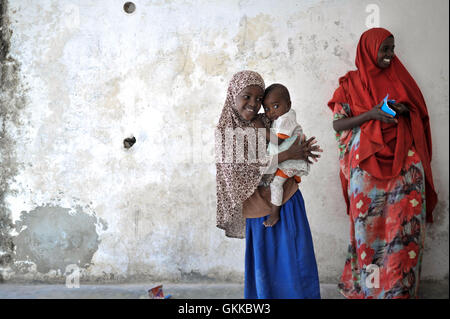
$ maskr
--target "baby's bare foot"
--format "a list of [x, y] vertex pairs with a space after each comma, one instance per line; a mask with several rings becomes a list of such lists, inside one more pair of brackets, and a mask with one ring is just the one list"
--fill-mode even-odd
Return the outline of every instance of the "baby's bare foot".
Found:
[[264, 226], [267, 227], [273, 227], [279, 220], [280, 219], [279, 214], [280, 210], [280, 206], [276, 206], [272, 205], [271, 212], [268, 219], [263, 222]]

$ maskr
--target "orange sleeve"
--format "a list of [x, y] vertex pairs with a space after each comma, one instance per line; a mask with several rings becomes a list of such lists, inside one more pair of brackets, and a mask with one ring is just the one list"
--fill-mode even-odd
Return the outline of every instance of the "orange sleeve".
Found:
[[289, 138], [290, 136], [280, 133], [278, 133], [276, 134], [278, 138], [285, 139]]

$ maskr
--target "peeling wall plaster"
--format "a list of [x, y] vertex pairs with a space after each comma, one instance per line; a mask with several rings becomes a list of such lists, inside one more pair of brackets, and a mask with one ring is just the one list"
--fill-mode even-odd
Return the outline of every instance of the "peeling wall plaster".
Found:
[[[136, 11], [127, 15], [123, 9], [124, 1], [19, 0], [2, 2], [1, 42], [0, 239], [0, 278], [50, 281], [63, 279], [65, 265], [75, 263], [81, 267], [82, 280], [97, 281], [167, 280], [176, 281], [243, 281], [244, 241], [226, 238], [215, 226], [215, 205], [214, 128], [224, 102], [228, 80], [237, 70], [252, 69], [263, 75], [267, 85], [276, 82], [284, 83], [290, 90], [294, 108], [307, 135], [315, 135], [325, 152], [301, 186], [311, 227], [321, 282], [336, 282], [343, 267], [348, 243], [348, 223], [338, 179], [337, 149], [326, 104], [337, 85], [337, 78], [353, 67], [358, 36], [365, 30], [366, 5], [373, 1], [350, 0], [265, 1], [135, 1]], [[434, 148], [432, 164], [440, 200], [435, 212], [436, 222], [428, 227], [422, 278], [439, 280], [448, 278], [448, 43], [448, 1], [379, 0], [381, 24], [395, 34], [398, 53], [422, 89], [430, 111]], [[129, 149], [123, 148], [123, 139], [136, 136], [136, 143]]]
[[96, 218], [84, 213], [80, 207], [76, 207], [75, 214], [70, 214], [68, 209], [57, 207], [38, 207], [28, 213], [23, 212], [20, 220], [15, 223], [16, 230], [19, 234], [14, 238], [14, 243], [16, 248], [16, 252], [15, 256], [16, 260], [31, 262], [36, 264], [36, 270], [42, 273], [46, 273], [53, 269], [64, 272], [67, 265], [75, 264], [81, 267], [87, 267], [91, 263], [92, 257], [97, 250], [99, 241], [95, 226]]

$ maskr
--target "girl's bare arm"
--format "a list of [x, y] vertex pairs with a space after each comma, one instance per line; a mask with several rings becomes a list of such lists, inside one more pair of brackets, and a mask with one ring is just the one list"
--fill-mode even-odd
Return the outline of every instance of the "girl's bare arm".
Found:
[[310, 156], [317, 163], [317, 158], [321, 158], [319, 154], [315, 154], [315, 152], [323, 152], [319, 145], [313, 145], [317, 142], [314, 137], [310, 137], [307, 141], [305, 135], [301, 135], [299, 143], [298, 140], [299, 138], [297, 137], [296, 141], [291, 145], [289, 149], [278, 154], [278, 161], [282, 162], [286, 160], [303, 160], [311, 164], [312, 164], [309, 158]]

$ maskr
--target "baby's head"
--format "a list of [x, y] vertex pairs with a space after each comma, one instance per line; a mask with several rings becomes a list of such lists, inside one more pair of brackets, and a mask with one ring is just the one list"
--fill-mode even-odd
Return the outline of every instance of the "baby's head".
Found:
[[275, 120], [282, 115], [286, 113], [290, 110], [291, 106], [290, 94], [288, 90], [285, 86], [281, 84], [275, 83], [266, 88], [265, 93], [264, 91], [263, 105], [266, 116], [271, 120]]

